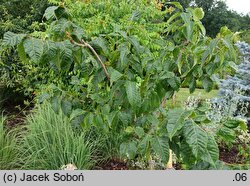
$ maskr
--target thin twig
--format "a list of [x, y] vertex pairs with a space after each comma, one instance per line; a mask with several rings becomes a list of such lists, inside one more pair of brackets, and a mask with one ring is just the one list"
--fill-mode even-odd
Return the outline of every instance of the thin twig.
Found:
[[69, 35], [71, 34], [67, 33], [67, 37], [69, 38], [71, 43], [81, 47], [84, 48], [86, 47], [90, 49], [93, 54], [94, 54], [101, 65], [105, 73], [106, 77], [110, 80], [110, 76], [108, 72], [106, 67], [97, 53], [93, 47], [82, 39], [81, 42], [82, 43], [79, 43], [73, 40], [73, 38]]
[[104, 64], [97, 53], [96, 52], [93, 47], [83, 40], [82, 39], [83, 44], [89, 48], [96, 57], [102, 66], [103, 69], [108, 79], [110, 79], [110, 77], [105, 65]]

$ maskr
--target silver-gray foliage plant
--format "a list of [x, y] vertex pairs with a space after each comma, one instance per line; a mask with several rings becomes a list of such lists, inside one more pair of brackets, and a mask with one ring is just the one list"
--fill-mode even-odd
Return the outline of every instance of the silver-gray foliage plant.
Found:
[[226, 79], [221, 81], [220, 86], [220, 95], [223, 97], [218, 99], [217, 98], [216, 102], [220, 101], [225, 103], [228, 104], [228, 102], [235, 103], [233, 104], [238, 103], [238, 107], [234, 114], [235, 116], [244, 115], [248, 117], [250, 116], [250, 45], [244, 42], [237, 42], [236, 45], [238, 48], [241, 54], [241, 62], [234, 76], [230, 76]]

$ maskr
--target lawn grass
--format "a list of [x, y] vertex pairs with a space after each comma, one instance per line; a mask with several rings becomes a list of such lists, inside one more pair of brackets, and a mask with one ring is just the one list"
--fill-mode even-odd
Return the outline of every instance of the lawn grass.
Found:
[[196, 89], [194, 93], [190, 94], [188, 88], [182, 88], [179, 90], [180, 91], [176, 93], [175, 101], [174, 105], [171, 99], [167, 101], [167, 106], [170, 107], [181, 107], [183, 106], [185, 101], [187, 100], [189, 96], [193, 96], [202, 99], [207, 99], [215, 97], [218, 95], [218, 90], [213, 90], [209, 92], [207, 92], [203, 89]]

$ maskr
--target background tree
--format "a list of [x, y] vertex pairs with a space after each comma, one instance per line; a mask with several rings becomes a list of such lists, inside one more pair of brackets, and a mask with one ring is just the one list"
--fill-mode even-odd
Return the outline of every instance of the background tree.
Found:
[[[225, 1], [221, 0], [209, 0], [203, 1], [205, 0], [175, 0], [178, 2], [183, 5], [184, 9], [192, 6], [199, 7], [203, 8], [204, 13], [205, 11], [205, 15], [202, 21], [202, 22], [206, 29], [208, 35], [214, 38], [219, 31], [221, 27], [226, 26], [230, 29], [235, 32], [238, 31], [242, 31], [249, 30], [250, 28], [250, 19], [249, 15], [245, 15], [239, 14], [235, 11], [229, 10], [228, 6], [226, 5]], [[168, 0], [165, 2], [169, 1], [171, 0]]]
[[194, 0], [195, 6], [203, 8], [204, 12], [206, 12], [206, 13], [214, 8], [214, 6], [216, 6], [217, 1], [215, 0], [204, 0], [206, 1], [202, 0]]

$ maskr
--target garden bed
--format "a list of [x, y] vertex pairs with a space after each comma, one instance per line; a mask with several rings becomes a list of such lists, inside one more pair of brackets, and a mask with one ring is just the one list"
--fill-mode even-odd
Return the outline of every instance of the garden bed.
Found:
[[[249, 135], [247, 133], [247, 123], [245, 116], [249, 115], [249, 58], [247, 58], [250, 47], [241, 41], [235, 45], [236, 35], [226, 27], [222, 27], [216, 37], [212, 38], [206, 35], [206, 30], [202, 23], [204, 12], [202, 8], [197, 7], [183, 8], [180, 3], [170, 2], [166, 4], [159, 1], [133, 1], [126, 3], [115, 0], [97, 0], [93, 3], [78, 2], [77, 5], [69, 1], [48, 7], [44, 13], [42, 24], [32, 24], [31, 30], [18, 30], [18, 33], [8, 30], [0, 41], [1, 82], [5, 82], [4, 91], [0, 96], [3, 115], [0, 116], [0, 169], [40, 169], [44, 170], [72, 169], [130, 170], [135, 169], [171, 169], [172, 162], [179, 162], [173, 165], [175, 169], [228, 169], [227, 165], [247, 165], [250, 161]], [[245, 51], [243, 59], [239, 57], [237, 46]], [[231, 76], [223, 80], [227, 74]]]

